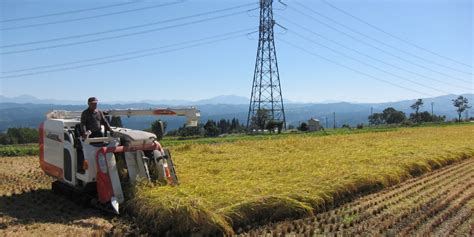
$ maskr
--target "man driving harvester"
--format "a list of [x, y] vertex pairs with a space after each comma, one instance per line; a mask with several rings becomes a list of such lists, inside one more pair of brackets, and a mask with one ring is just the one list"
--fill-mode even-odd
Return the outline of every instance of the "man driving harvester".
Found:
[[82, 135], [83, 139], [97, 137], [105, 137], [101, 130], [101, 125], [104, 125], [105, 129], [104, 133], [107, 131], [113, 132], [108, 121], [106, 119], [102, 111], [97, 109], [97, 105], [98, 101], [96, 97], [89, 97], [88, 100], [88, 108], [82, 112], [81, 117], [81, 124], [80, 126], [82, 131]]

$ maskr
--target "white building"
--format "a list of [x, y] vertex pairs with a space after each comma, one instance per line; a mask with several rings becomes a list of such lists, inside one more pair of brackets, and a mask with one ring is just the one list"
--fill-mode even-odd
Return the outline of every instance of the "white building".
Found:
[[320, 121], [318, 119], [310, 118], [312, 119], [308, 120], [308, 131], [319, 131], [321, 129], [320, 125]]

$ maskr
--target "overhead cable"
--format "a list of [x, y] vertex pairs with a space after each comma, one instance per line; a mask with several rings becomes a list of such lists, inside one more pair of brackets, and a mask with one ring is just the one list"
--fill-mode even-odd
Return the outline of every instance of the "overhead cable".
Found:
[[21, 29], [37, 27], [49, 25], [53, 25], [57, 24], [73, 22], [92, 19], [110, 16], [128, 13], [140, 11], [147, 10], [173, 5], [180, 4], [186, 0], [181, 0], [179, 1], [167, 3], [162, 3], [149, 6], [126, 10], [101, 14], [90, 16], [84, 17], [80, 17], [69, 19], [55, 21], [40, 23], [31, 24], [27, 25], [10, 27], [0, 28], [0, 31], [4, 31]]
[[359, 17], [356, 16], [340, 8], [339, 8], [325, 0], [320, 0], [324, 3], [328, 5], [332, 8], [368, 26], [394, 38], [407, 44], [426, 52], [444, 59], [458, 64], [461, 65], [472, 68], [472, 65], [467, 64], [451, 58], [440, 54], [426, 48], [407, 40], [400, 37], [383, 29], [368, 22]]
[[106, 40], [115, 39], [144, 34], [150, 33], [163, 30], [175, 28], [195, 24], [210, 21], [223, 18], [230, 17], [247, 12], [246, 11], [241, 11], [209, 18], [204, 19], [190, 22], [173, 25], [164, 27], [147, 30], [124, 34], [88, 40], [74, 42], [42, 47], [28, 49], [11, 51], [4, 52], [0, 53], [0, 55], [7, 55], [20, 53], [50, 49], [70, 46], [83, 44], [102, 41]]
[[49, 73], [63, 71], [95, 66], [131, 60], [146, 57], [172, 52], [178, 51], [190, 48], [198, 47], [199, 46], [211, 44], [223, 41], [237, 38], [246, 36], [248, 34], [246, 33], [241, 34], [230, 36], [215, 40], [203, 42], [204, 43], [195, 43], [187, 46], [169, 49], [161, 51], [143, 54], [140, 55], [127, 57], [108, 60], [95, 63], [84, 64], [75, 66], [65, 67], [61, 68], [35, 72], [19, 74], [7, 76], [1, 76], [0, 79], [4, 80], [7, 79], [24, 77], [36, 75]]
[[235, 31], [211, 36], [198, 39], [195, 39], [187, 41], [170, 44], [158, 47], [149, 48], [122, 53], [99, 57], [79, 60], [62, 63], [31, 67], [12, 70], [7, 71], [3, 71], [0, 73], [4, 74], [21, 73], [19, 72], [33, 71], [42, 69], [51, 68], [76, 64], [89, 62], [113, 58], [142, 53], [153, 51], [161, 49], [179, 46], [186, 44], [194, 43], [219, 38], [251, 31], [256, 28], [249, 28]]
[[149, 23], [130, 26], [103, 31], [75, 35], [64, 37], [55, 38], [43, 40], [12, 44], [8, 45], [4, 45], [0, 46], [0, 48], [5, 48], [16, 47], [35, 44], [45, 43], [58, 41], [72, 39], [80, 38], [98, 35], [116, 32], [134, 29], [151, 26], [166, 23], [183, 20], [218, 13], [233, 10], [240, 8], [247, 7], [250, 5], [254, 5], [254, 3], [250, 4], [245, 4], [227, 8], [210, 11], [186, 16], [169, 19], [167, 20], [157, 21]]
[[314, 21], [348, 37], [369, 47], [376, 49], [386, 54], [413, 65], [438, 74], [445, 76], [445, 77], [469, 83], [473, 83], [469, 80], [467, 80], [457, 77], [448, 74], [431, 68], [420, 64], [397, 55], [379, 47], [369, 43], [343, 31], [342, 31], [337, 28], [318, 19], [299, 10], [292, 7], [288, 8], [299, 13], [313, 20]]
[[422, 87], [428, 88], [435, 91], [441, 92], [446, 94], [450, 94], [450, 92], [445, 91], [416, 81], [409, 78], [405, 77], [399, 75], [386, 70], [370, 64], [346, 54], [340, 51], [324, 45], [313, 40], [298, 33], [294, 31], [289, 31], [301, 38], [306, 40], [307, 41], [320, 46], [329, 50], [346, 58], [348, 58], [352, 60], [362, 64], [366, 66], [382, 72], [392, 76], [412, 83]]
[[469, 75], [472, 75], [472, 72], [468, 72], [461, 70], [442, 64], [438, 63], [434, 61], [417, 55], [389, 44], [381, 40], [379, 40], [366, 34], [354, 29], [327, 16], [297, 1], [293, 1], [301, 7], [337, 25], [362, 36], [378, 43], [387, 47], [418, 59], [450, 70]]
[[70, 14], [83, 12], [97, 10], [121, 6], [134, 4], [142, 2], [143, 1], [132, 1], [130, 2], [120, 3], [101, 6], [89, 8], [73, 10], [69, 11], [60, 12], [52, 13], [41, 15], [22, 17], [9, 19], [1, 20], [0, 19], [0, 23], [28, 20], [42, 18], [55, 16], [64, 15], [68, 15]]
[[278, 16], [279, 18], [314, 35], [325, 40], [333, 43], [343, 48], [364, 56], [370, 59], [397, 69], [403, 71], [407, 72], [411, 74], [441, 83], [454, 87], [465, 89], [472, 89], [466, 87], [451, 83], [431, 77], [425, 75], [405, 68], [387, 62], [379, 59], [360, 51], [336, 41], [331, 39], [308, 28], [294, 22], [286, 18], [279, 15]]
[[390, 81], [379, 78], [359, 70], [353, 68], [343, 64], [336, 61], [323, 56], [310, 51], [300, 46], [294, 44], [283, 39], [279, 38], [278, 39], [286, 44], [298, 49], [310, 55], [317, 57], [341, 67], [357, 73], [375, 80], [380, 81], [393, 86], [406, 90], [414, 92], [420, 94], [432, 97], [433, 95], [423, 92], [407, 87], [394, 83]]

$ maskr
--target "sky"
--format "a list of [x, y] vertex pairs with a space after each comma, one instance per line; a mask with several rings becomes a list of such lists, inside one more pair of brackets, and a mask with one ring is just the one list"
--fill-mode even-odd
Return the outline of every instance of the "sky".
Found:
[[[250, 97], [258, 39], [258, 1], [242, 0], [170, 0], [166, 1], [78, 0], [1, 0], [0, 25], [0, 95], [10, 97], [28, 94], [43, 99], [83, 100], [92, 95], [103, 101], [178, 100], [199, 100], [221, 95], [234, 95]], [[354, 102], [382, 102], [438, 96], [448, 94], [473, 93], [473, 4], [471, 0], [294, 0], [283, 0], [287, 7], [274, 0], [275, 41], [283, 98], [298, 102], [344, 101]], [[219, 11], [234, 7], [231, 11]]]

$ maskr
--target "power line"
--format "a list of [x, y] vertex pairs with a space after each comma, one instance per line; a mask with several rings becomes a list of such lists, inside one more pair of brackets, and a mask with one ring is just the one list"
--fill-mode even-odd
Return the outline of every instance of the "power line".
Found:
[[104, 17], [109, 16], [122, 14], [140, 11], [146, 10], [168, 6], [178, 4], [180, 4], [186, 0], [181, 0], [174, 2], [157, 4], [145, 7], [138, 8], [120, 11], [102, 14], [91, 16], [85, 17], [81, 17], [64, 20], [56, 21], [41, 23], [25, 25], [21, 26], [11, 27], [1, 28], [0, 31], [4, 31], [21, 29], [28, 28], [50, 25], [65, 23], [92, 19]]
[[2, 74], [9, 74], [23, 72], [27, 71], [31, 71], [49, 68], [54, 68], [54, 67], [71, 65], [76, 64], [89, 62], [112, 58], [120, 57], [124, 56], [153, 51], [160, 49], [168, 48], [178, 46], [185, 44], [195, 43], [197, 42], [204, 41], [227, 36], [233, 35], [244, 32], [248, 32], [255, 28], [248, 28], [246, 29], [240, 30], [211, 36], [198, 39], [189, 40], [189, 41], [180, 42], [163, 46], [133, 51], [117, 54], [99, 57], [93, 58], [74, 61], [56, 64], [46, 65], [19, 69], [7, 71], [3, 71]]
[[473, 75], [472, 74], [471, 72], [467, 72], [453, 68], [454, 67], [447, 66], [436, 62], [419, 56], [415, 54], [408, 52], [405, 50], [398, 48], [368, 35], [352, 28], [335, 20], [330, 18], [323, 14], [318, 12], [313, 9], [308, 7], [303, 4], [299, 3], [298, 1], [294, 1], [294, 2], [307, 10], [336, 24], [340, 26], [353, 32], [363, 36], [376, 42], [390, 48], [403, 53], [419, 59], [420, 60], [442, 67], [465, 74], [469, 75]]
[[399, 56], [390, 52], [379, 47], [366, 42], [365, 41], [355, 37], [352, 35], [338, 29], [338, 28], [334, 27], [307, 14], [299, 10], [292, 7], [289, 7], [290, 9], [299, 13], [329, 28], [350, 38], [367, 46], [378, 50], [386, 54], [391, 56], [408, 63], [424, 69], [444, 76], [449, 78], [468, 83], [472, 83], [471, 81], [465, 80], [461, 78], [455, 77], [445, 73], [433, 69], [420, 64]]
[[400, 70], [428, 79], [441, 83], [455, 87], [465, 89], [471, 90], [471, 88], [469, 88], [450, 83], [430, 77], [424, 75], [404, 68], [398, 66], [384, 61], [377, 58], [371, 56], [358, 50], [352, 48], [336, 41], [329, 38], [323, 35], [317, 33], [308, 28], [307, 28], [288, 19], [280, 15], [279, 14], [279, 18], [302, 29], [315, 35], [326, 40], [346, 49], [352, 51], [356, 53], [364, 56], [373, 60]]
[[1, 20], [0, 23], [10, 22], [28, 20], [54, 16], [70, 14], [88, 11], [103, 9], [127, 5], [134, 4], [142, 2], [143, 1], [134, 1], [130, 2], [122, 3], [107, 5], [97, 7], [81, 9], [74, 10], [62, 12], [53, 13], [42, 15], [33, 16], [16, 18], [11, 19]]
[[256, 3], [250, 3], [222, 9], [196, 14], [180, 17], [170, 19], [166, 20], [153, 22], [149, 23], [114, 29], [110, 30], [97, 32], [82, 34], [70, 36], [43, 40], [29, 42], [13, 44], [0, 46], [0, 48], [6, 48], [22, 46], [36, 44], [51, 42], [65, 40], [69, 39], [80, 38], [109, 33], [127, 30], [145, 27], [160, 24], [166, 23], [198, 17], [213, 14], [232, 10], [249, 6]]
[[171, 49], [161, 51], [152, 53], [143, 54], [141, 55], [122, 58], [110, 60], [94, 63], [80, 65], [55, 69], [43, 71], [34, 72], [15, 75], [8, 76], [4, 76], [0, 77], [1, 80], [12, 78], [16, 78], [29, 76], [42, 74], [54, 72], [70, 70], [75, 69], [95, 66], [130, 60], [146, 57], [172, 52], [183, 50], [185, 49], [197, 47], [202, 45], [211, 44], [223, 41], [245, 36], [248, 34], [246, 32], [245, 34], [241, 34], [227, 37], [220, 39], [209, 41], [202, 43], [197, 43], [182, 47]]
[[127, 37], [136, 35], [149, 33], [164, 30], [179, 27], [200, 23], [204, 22], [218, 19], [232, 16], [244, 13], [248, 10], [244, 10], [246, 11], [241, 11], [224, 15], [208, 18], [191, 22], [178, 24], [170, 26], [158, 28], [142, 31], [112, 36], [100, 38], [90, 40], [80, 41], [69, 43], [55, 45], [43, 47], [29, 49], [21, 50], [11, 51], [0, 53], [0, 55], [5, 55], [21, 53], [48, 49], [57, 48], [76, 45], [89, 43], [102, 41], [112, 39]]
[[446, 56], [444, 56], [440, 54], [423, 47], [416, 44], [384, 30], [383, 29], [372, 24], [348, 12], [340, 8], [339, 8], [325, 0], [320, 0], [324, 3], [336, 10], [355, 19], [360, 22], [371, 27], [372, 28], [377, 30], [396, 39], [414, 47], [431, 54], [447, 60], [458, 64], [461, 65], [472, 68], [472, 65], [466, 64], [458, 61]]
[[416, 84], [422, 87], [429, 88], [429, 89], [448, 94], [451, 92], [447, 92], [431, 86], [423, 84], [405, 77], [401, 76], [391, 72], [372, 65], [363, 61], [348, 55], [332, 48], [326, 46], [317, 42], [298, 33], [294, 31], [291, 32], [297, 35], [297, 36], [306, 40], [312, 43], [320, 46], [330, 50], [331, 51], [350, 59], [360, 63], [364, 65], [377, 70], [385, 73], [392, 76], [403, 80], [408, 81], [414, 84]]
[[429, 94], [410, 88], [402, 86], [398, 84], [393, 83], [393, 82], [382, 79], [369, 74], [345, 65], [333, 60], [320, 55], [313, 52], [311, 52], [303, 48], [280, 38], [277, 38], [281, 41], [306, 53], [337, 65], [344, 68], [362, 75], [373, 79], [379, 81], [386, 83], [399, 88], [411, 91], [417, 93], [432, 97], [433, 95]]

